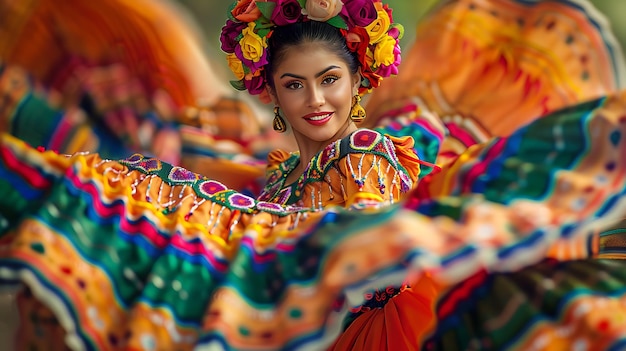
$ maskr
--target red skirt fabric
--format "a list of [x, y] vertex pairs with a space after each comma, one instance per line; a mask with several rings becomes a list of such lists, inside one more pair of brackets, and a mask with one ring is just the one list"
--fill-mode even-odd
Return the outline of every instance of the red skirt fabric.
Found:
[[370, 351], [398, 350], [415, 351], [419, 350], [425, 336], [431, 331], [435, 324], [435, 305], [441, 289], [430, 277], [423, 276], [416, 283], [388, 301], [384, 307], [370, 310], [361, 315], [353, 321], [347, 329], [328, 351]]

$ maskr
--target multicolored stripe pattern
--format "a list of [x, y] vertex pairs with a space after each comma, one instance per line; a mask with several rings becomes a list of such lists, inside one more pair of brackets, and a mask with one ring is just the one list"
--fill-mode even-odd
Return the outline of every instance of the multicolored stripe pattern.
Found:
[[563, 262], [546, 260], [516, 272], [501, 274], [478, 274], [458, 285], [441, 298], [438, 305], [437, 330], [424, 345], [424, 350], [466, 350], [470, 349], [491, 350], [620, 350], [626, 345], [626, 330], [624, 326], [626, 295], [626, 261], [589, 259]]
[[440, 161], [456, 156], [472, 145], [485, 142], [495, 136], [507, 136], [527, 123], [565, 107], [613, 93], [626, 87], [626, 66], [622, 50], [605, 17], [593, 7], [592, 1], [580, 0], [491, 0], [487, 1], [465, 0], [443, 0], [418, 24], [415, 42], [403, 56], [402, 69], [397, 78], [374, 92], [367, 106], [368, 114], [374, 118], [385, 114], [389, 107], [396, 108], [419, 98], [423, 106], [440, 116], [449, 132], [443, 146]]
[[[587, 227], [623, 216], [626, 166], [619, 156], [626, 154], [625, 95], [619, 94], [562, 111], [539, 121], [506, 138], [472, 150], [438, 174], [429, 175], [404, 205], [363, 212], [334, 209], [313, 213], [296, 212], [280, 215], [255, 208], [243, 210], [224, 199], [220, 203], [198, 193], [199, 176], [170, 166], [164, 174], [164, 166], [137, 156], [122, 162], [102, 160], [96, 155], [61, 156], [49, 151], [40, 152], [9, 136], [2, 136], [0, 173], [2, 196], [0, 210], [5, 218], [0, 244], [0, 275], [3, 284], [21, 281], [44, 307], [26, 303], [22, 321], [39, 321], [52, 312], [67, 334], [67, 344], [73, 349], [188, 349], [211, 346], [229, 350], [326, 348], [339, 333], [348, 311], [363, 303], [366, 293], [392, 285], [400, 286], [408, 275], [423, 271], [442, 284], [471, 284], [477, 272], [516, 271], [550, 257], [568, 261], [571, 257], [552, 248], [594, 235]], [[48, 334], [34, 333], [41, 326], [25, 323], [22, 347], [35, 349], [53, 343]], [[533, 182], [519, 183], [514, 192], [505, 185], [527, 174]], [[439, 308], [440, 316], [462, 316], [463, 310]], [[572, 205], [582, 190], [588, 200], [582, 208]], [[604, 181], [596, 193], [584, 190], [600, 179]], [[473, 177], [473, 166], [485, 167], [484, 176]], [[524, 327], [515, 335], [522, 341], [531, 336]], [[480, 281], [474, 287], [479, 292], [492, 286]], [[443, 318], [435, 336], [447, 332]], [[619, 342], [617, 336], [606, 338], [607, 345]], [[552, 152], [556, 153], [549, 163], [544, 159]], [[606, 169], [611, 156], [615, 163]], [[567, 192], [558, 192], [567, 184]]]
[[[421, 184], [414, 200], [416, 209], [429, 208], [427, 213], [433, 214], [450, 211], [429, 204], [427, 198], [452, 197], [480, 194], [487, 200], [514, 207], [523, 199], [547, 205], [549, 212], [544, 209], [529, 210], [518, 206], [519, 214], [528, 226], [546, 219], [548, 226], [518, 242], [514, 250], [502, 250], [497, 254], [524, 259], [537, 256], [536, 246], [547, 247], [546, 260], [516, 272], [501, 274], [487, 274], [493, 270], [488, 267], [449, 289], [440, 299], [437, 306], [437, 326], [423, 348], [428, 350], [505, 349], [509, 350], [592, 349], [620, 349], [626, 345], [623, 306], [626, 296], [624, 269], [624, 222], [615, 221], [625, 216], [624, 199], [626, 192], [626, 160], [624, 152], [626, 94], [624, 92], [558, 111], [535, 122], [506, 138], [497, 138], [487, 145], [474, 147], [436, 176]], [[475, 256], [460, 249], [456, 257], [452, 256], [448, 264], [464, 267], [475, 262]], [[541, 242], [555, 233], [560, 238], [551, 243]], [[508, 272], [511, 266], [505, 265], [495, 270]], [[467, 215], [458, 210], [460, 221]], [[487, 227], [481, 224], [482, 236]]]

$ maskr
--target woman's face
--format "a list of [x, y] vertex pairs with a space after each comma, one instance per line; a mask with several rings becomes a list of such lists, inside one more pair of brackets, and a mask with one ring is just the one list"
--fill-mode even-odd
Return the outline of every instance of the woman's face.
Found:
[[274, 88], [273, 98], [275, 103], [280, 107], [281, 113], [291, 127], [298, 143], [302, 148], [302, 143], [326, 144], [343, 137], [342, 133], [346, 130], [350, 122], [350, 113], [353, 95], [357, 92], [358, 74], [353, 74], [349, 71], [348, 64], [336, 54], [328, 50], [321, 43], [309, 43], [289, 48], [273, 74]]

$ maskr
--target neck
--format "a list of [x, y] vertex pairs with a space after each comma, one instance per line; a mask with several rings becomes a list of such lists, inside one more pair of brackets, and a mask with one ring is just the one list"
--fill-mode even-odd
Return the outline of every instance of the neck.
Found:
[[300, 163], [293, 173], [297, 173], [298, 176], [304, 172], [305, 167], [309, 164], [310, 160], [327, 146], [333, 142], [342, 138], [357, 130], [356, 126], [349, 118], [344, 125], [334, 136], [327, 140], [323, 141], [316, 141], [309, 139], [294, 131], [294, 135], [297, 143], [300, 154]]

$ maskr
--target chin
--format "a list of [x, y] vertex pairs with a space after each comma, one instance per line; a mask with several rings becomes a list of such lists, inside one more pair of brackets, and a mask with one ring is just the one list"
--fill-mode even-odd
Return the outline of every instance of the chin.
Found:
[[336, 136], [339, 131], [335, 129], [326, 129], [324, 130], [320, 130], [313, 133], [307, 133], [306, 136], [311, 140], [317, 142], [333, 141], [337, 137]]

